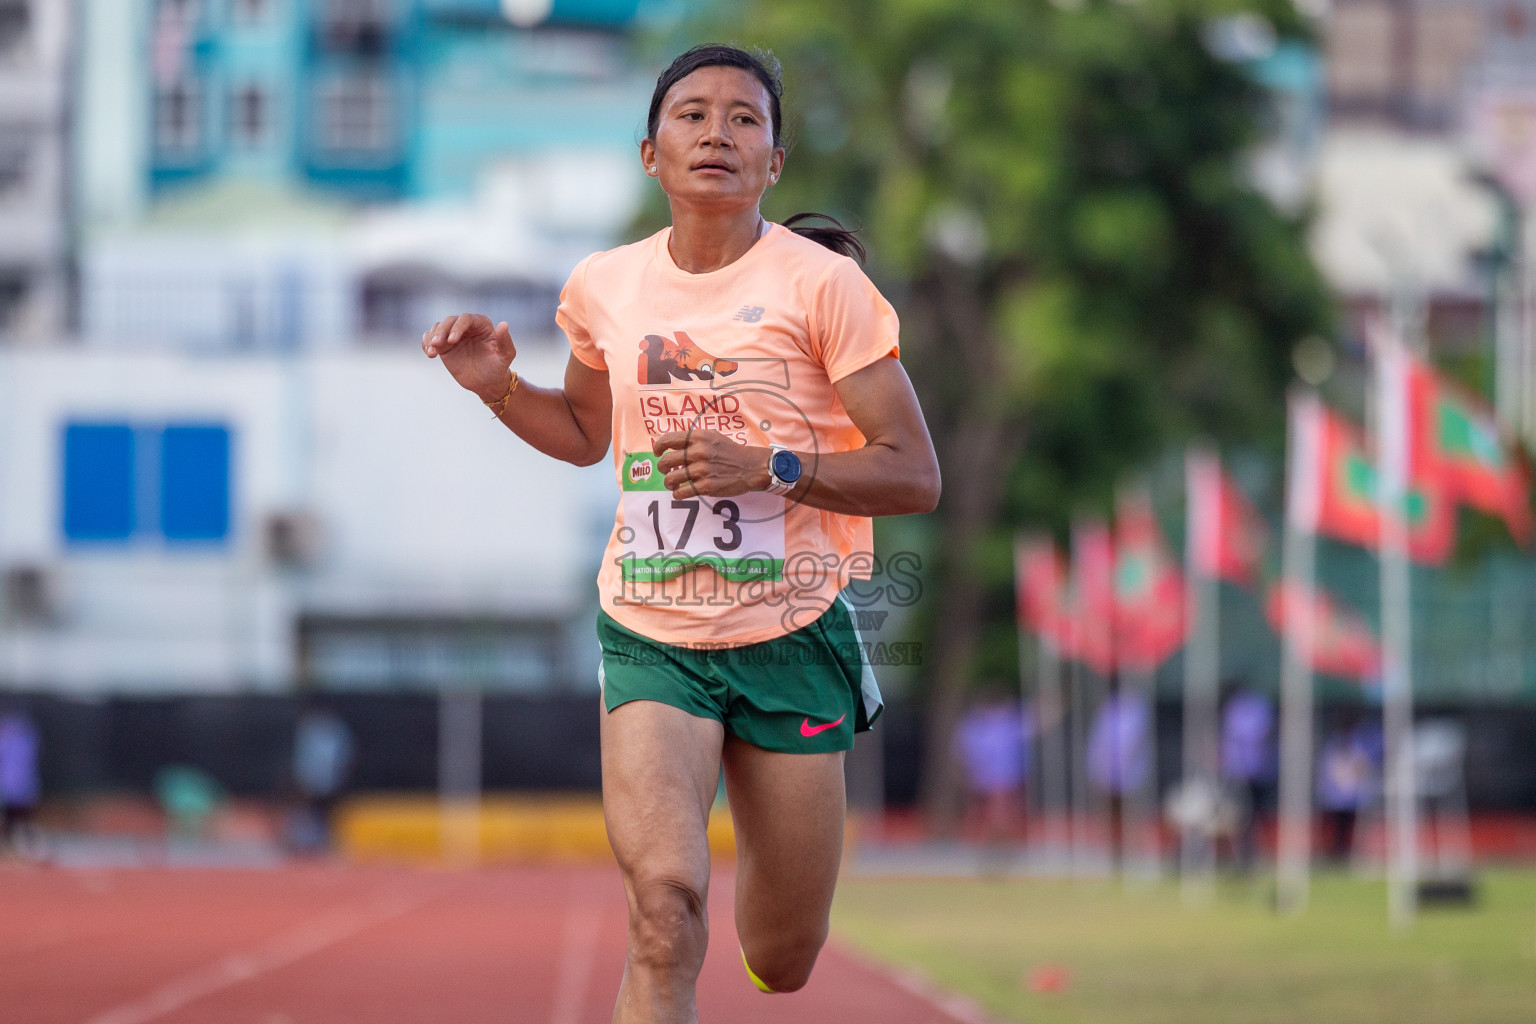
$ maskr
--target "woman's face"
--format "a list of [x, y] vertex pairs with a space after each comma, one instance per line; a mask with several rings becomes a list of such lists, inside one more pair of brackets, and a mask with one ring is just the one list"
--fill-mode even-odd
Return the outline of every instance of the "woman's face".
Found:
[[654, 138], [641, 141], [641, 156], [647, 172], [658, 179], [671, 201], [716, 208], [723, 212], [756, 206], [768, 184], [776, 180], [784, 162], [784, 149], [774, 146], [768, 92], [754, 75], [743, 69], [716, 66], [701, 68], [675, 83], [662, 99]]

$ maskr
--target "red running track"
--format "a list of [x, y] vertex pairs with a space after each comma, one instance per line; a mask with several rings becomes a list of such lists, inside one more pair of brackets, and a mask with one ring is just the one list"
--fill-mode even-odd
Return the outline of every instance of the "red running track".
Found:
[[[535, 1024], [600, 1024], [609, 1020], [624, 957], [624, 903], [615, 868], [514, 868], [465, 871], [306, 865], [274, 870], [73, 870], [0, 866], [0, 1020], [12, 1024]], [[731, 876], [717, 870], [710, 899], [712, 941], [700, 984], [700, 1020], [706, 1024], [769, 1024], [773, 1022], [878, 1022], [882, 1024], [952, 1024], [977, 1020], [976, 1015], [832, 947], [825, 951], [811, 982], [800, 994], [767, 996], [757, 993], [741, 970], [731, 915]]]

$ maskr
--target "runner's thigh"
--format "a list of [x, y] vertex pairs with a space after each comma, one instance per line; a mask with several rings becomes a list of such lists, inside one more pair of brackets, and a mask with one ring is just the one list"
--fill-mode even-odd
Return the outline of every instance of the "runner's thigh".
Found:
[[633, 883], [657, 880], [680, 882], [696, 887], [702, 897], [706, 888], [709, 868], [706, 826], [718, 785], [723, 729], [720, 723], [656, 701], [635, 700], [603, 713], [601, 730], [603, 802], [608, 835], [631, 896]]
[[846, 802], [842, 752], [801, 754], [768, 751], [732, 737], [726, 740], [724, 759], [726, 785], [736, 833], [738, 865], [736, 911], [738, 930], [744, 944], [777, 936], [794, 943], [823, 940], [841, 858]]

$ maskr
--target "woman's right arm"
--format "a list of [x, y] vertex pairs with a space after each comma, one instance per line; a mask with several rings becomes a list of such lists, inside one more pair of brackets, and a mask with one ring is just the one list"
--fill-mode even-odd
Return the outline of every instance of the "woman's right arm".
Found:
[[[611, 435], [611, 396], [607, 371], [592, 369], [573, 355], [568, 362], [563, 388], [542, 388], [520, 379], [516, 389], [500, 407], [499, 419], [512, 431], [537, 450], [558, 459], [582, 466], [598, 463], [608, 452]], [[507, 394], [512, 378], [509, 370], [516, 353], [506, 322], [493, 325], [487, 317], [477, 314], [462, 314], [441, 320], [423, 335], [422, 346], [428, 358], [440, 358], [455, 380], [485, 403], [495, 404]]]

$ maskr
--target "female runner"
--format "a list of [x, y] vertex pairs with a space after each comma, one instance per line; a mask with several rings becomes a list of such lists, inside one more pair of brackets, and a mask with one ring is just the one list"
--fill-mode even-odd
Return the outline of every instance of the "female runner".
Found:
[[603, 798], [608, 835], [622, 873], [629, 909], [627, 959], [613, 1021], [661, 1024], [696, 1021], [695, 987], [707, 943], [708, 817], [722, 767], [738, 846], [736, 925], [747, 973], [763, 992], [788, 992], [805, 985], [826, 935], [845, 825], [844, 754], [880, 711], [879, 696], [842, 589], [873, 568], [871, 517], [930, 511], [939, 499], [939, 470], [922, 414], [898, 357], [897, 315], [849, 256], [863, 250], [846, 230], [766, 224], [758, 203], [783, 169], [779, 68], [773, 57], [712, 44], [687, 51], [661, 73], [651, 102], [640, 160], [669, 198], [672, 226], [643, 241], [592, 255], [577, 266], [563, 290], [557, 318], [573, 349], [562, 388], [542, 388], [518, 379], [508, 326], [475, 314], [447, 317], [424, 334], [423, 347], [523, 440], [550, 456], [580, 465], [595, 464], [612, 448], [622, 496], [600, 575]]

